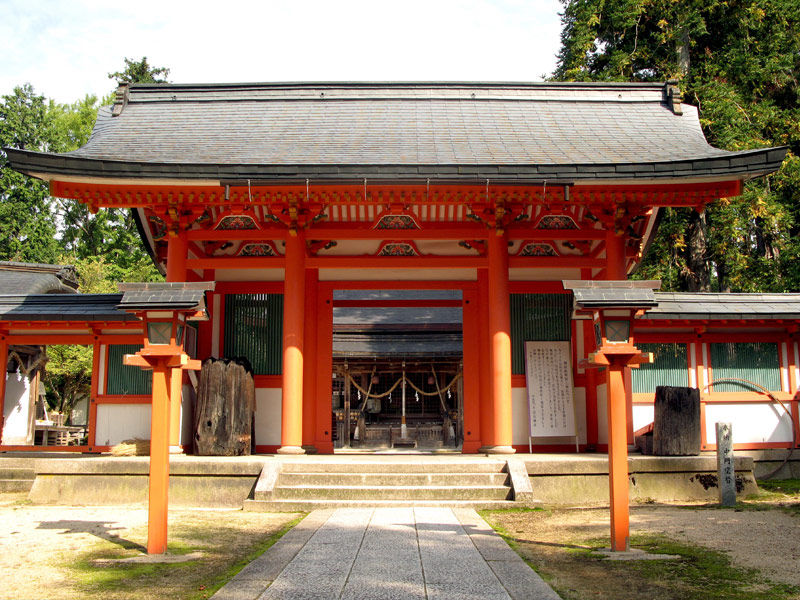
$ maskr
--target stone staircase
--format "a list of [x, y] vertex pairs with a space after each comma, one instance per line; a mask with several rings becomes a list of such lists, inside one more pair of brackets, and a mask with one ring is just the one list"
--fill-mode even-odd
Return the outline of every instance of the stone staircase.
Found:
[[[329, 463], [289, 461], [265, 464], [251, 498], [245, 502], [243, 509], [257, 511], [304, 511], [319, 508], [409, 506], [467, 507], [492, 509], [513, 507], [532, 500], [527, 472], [521, 481], [518, 467], [525, 468], [520, 460], [516, 470], [503, 460], [474, 462], [422, 463], [418, 461], [396, 462], [347, 462]], [[527, 484], [528, 490], [519, 490]]]
[[34, 465], [34, 459], [26, 458], [4, 458], [0, 463], [0, 492], [29, 492], [33, 485], [36, 476]]

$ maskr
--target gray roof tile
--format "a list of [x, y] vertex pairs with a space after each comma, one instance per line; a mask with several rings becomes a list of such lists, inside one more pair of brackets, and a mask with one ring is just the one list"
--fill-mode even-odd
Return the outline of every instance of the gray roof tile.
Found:
[[101, 110], [89, 143], [74, 152], [56, 156], [9, 149], [10, 163], [20, 171], [144, 178], [169, 177], [239, 179], [363, 176], [376, 177], [398, 176], [409, 177], [453, 175], [464, 178], [531, 176], [567, 180], [625, 177], [650, 178], [713, 172], [755, 174], [773, 171], [783, 159], [785, 148], [733, 153], [709, 147], [703, 135], [696, 108], [684, 104], [684, 116], [675, 115], [663, 99], [660, 84], [407, 84], [339, 84], [132, 85], [127, 105], [116, 118], [107, 107]]

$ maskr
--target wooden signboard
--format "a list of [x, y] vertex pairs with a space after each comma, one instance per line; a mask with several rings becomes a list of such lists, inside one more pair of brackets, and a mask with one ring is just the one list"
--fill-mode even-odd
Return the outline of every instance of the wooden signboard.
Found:
[[577, 446], [577, 434], [575, 423], [570, 342], [525, 342], [526, 375], [529, 412], [529, 437], [575, 437]]

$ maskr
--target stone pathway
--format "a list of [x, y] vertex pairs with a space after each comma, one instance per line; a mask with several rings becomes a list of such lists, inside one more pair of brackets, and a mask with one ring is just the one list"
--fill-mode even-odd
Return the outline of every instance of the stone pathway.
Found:
[[213, 600], [392, 600], [396, 599], [429, 600], [558, 600], [559, 596], [471, 509], [423, 508], [365, 508], [358, 509], [316, 510], [215, 594]]

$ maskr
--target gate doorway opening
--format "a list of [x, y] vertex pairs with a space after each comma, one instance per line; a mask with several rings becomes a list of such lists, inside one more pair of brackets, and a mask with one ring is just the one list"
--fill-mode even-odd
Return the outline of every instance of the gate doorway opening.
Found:
[[460, 451], [463, 440], [463, 396], [462, 290], [338, 290], [334, 292], [332, 367], [332, 403], [334, 448], [340, 450], [381, 451], [407, 449], [426, 451]]
[[[460, 361], [415, 358], [411, 360], [376, 360], [372, 361], [340, 359], [334, 359], [333, 410], [336, 420], [336, 433], [335, 448], [356, 448], [370, 450], [397, 448], [414, 448], [422, 450], [457, 449], [461, 447], [463, 403], [462, 366]], [[403, 429], [403, 414], [407, 425]]]

